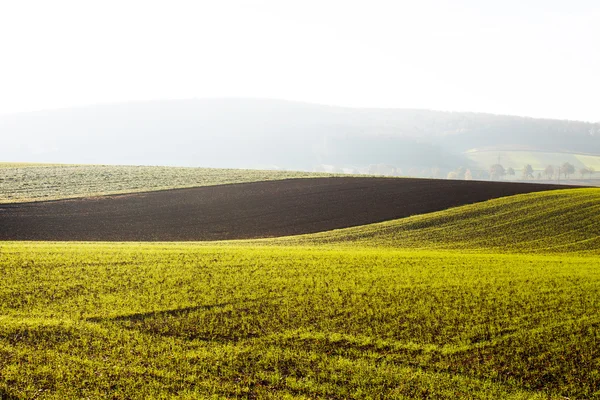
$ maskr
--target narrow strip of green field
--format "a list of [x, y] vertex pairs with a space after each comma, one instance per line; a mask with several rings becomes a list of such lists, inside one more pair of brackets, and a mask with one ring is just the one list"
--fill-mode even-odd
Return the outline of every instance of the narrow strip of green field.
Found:
[[0, 164], [0, 203], [24, 202], [95, 196], [101, 195], [139, 192], [201, 186], [298, 178], [334, 176], [332, 174], [303, 172], [202, 168], [139, 166], [68, 165], [12, 163]]
[[595, 257], [475, 254], [450, 252], [240, 245], [2, 243], [0, 252], [0, 393], [19, 398], [306, 398], [483, 398], [600, 398], [600, 272]]
[[43, 167], [59, 167], [74, 166], [74, 164], [67, 164], [45, 163], [39, 163], [17, 162], [0, 162], [0, 169], [7, 168], [20, 168]]

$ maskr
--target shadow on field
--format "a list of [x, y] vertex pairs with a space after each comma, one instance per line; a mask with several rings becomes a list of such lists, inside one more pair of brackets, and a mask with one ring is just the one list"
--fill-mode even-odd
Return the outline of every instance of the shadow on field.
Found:
[[[271, 315], [278, 312], [279, 305], [272, 301], [284, 296], [267, 296], [262, 298], [180, 308], [175, 309], [132, 314], [105, 318], [99, 317], [86, 319], [91, 322], [115, 323], [126, 329], [132, 329], [152, 335], [167, 337], [176, 337], [188, 340], [215, 341], [224, 342], [237, 341], [264, 335], [271, 321]], [[225, 306], [234, 306], [229, 308]]]
[[8, 394], [5, 390], [1, 389], [0, 390], [0, 400], [17, 400], [21, 399], [19, 397]]
[[194, 311], [205, 310], [210, 310], [223, 307], [230, 305], [239, 304], [232, 302], [228, 302], [219, 304], [195, 306], [174, 309], [158, 311], [131, 314], [112, 317], [96, 317], [88, 318], [87, 321], [94, 322], [114, 321], [118, 322], [120, 321], [139, 322], [144, 320], [165, 317], [176, 317], [184, 315]]
[[167, 317], [178, 317], [183, 316], [195, 311], [209, 311], [214, 309], [221, 308], [231, 305], [236, 305], [261, 302], [267, 300], [274, 300], [283, 298], [283, 296], [266, 296], [255, 299], [248, 299], [235, 302], [227, 302], [209, 305], [203, 305], [186, 307], [166, 310], [130, 314], [111, 317], [91, 317], [86, 320], [90, 322], [103, 322], [107, 321], [124, 322], [141, 322], [147, 319], [157, 319]]

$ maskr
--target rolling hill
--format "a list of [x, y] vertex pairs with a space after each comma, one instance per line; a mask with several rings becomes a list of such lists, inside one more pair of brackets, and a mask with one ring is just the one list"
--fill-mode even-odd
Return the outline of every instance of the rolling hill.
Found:
[[263, 398], [267, 399], [346, 398], [535, 399], [600, 398], [600, 318], [600, 274], [598, 269], [600, 189], [571, 189], [522, 194], [387, 222], [303, 236], [257, 240], [192, 243], [146, 243], [0, 242], [0, 398], [69, 398]]
[[0, 240], [138, 241], [188, 241], [256, 238], [303, 234], [378, 222], [442, 210], [447, 208], [514, 194], [564, 188], [558, 185], [398, 178], [366, 178], [352, 177], [320, 178], [279, 180], [192, 188], [41, 202], [0, 204]]
[[[71, 239], [79, 242], [0, 241], [0, 398], [262, 398], [266, 399], [349, 398], [531, 399], [600, 398], [600, 318], [600, 272], [596, 261], [600, 250], [600, 189], [563, 189], [559, 186], [466, 181], [349, 177], [280, 180], [78, 199], [0, 205], [0, 233], [7, 239]], [[254, 237], [263, 229], [272, 234], [285, 234], [365, 223], [381, 218], [389, 221], [299, 236], [214, 242], [82, 243], [101, 233], [104, 240], [124, 240], [119, 234], [156, 235], [151, 240], [183, 232], [190, 237]]]
[[489, 252], [524, 253], [536, 253], [575, 252], [596, 254], [600, 252], [600, 189], [589, 188], [547, 191], [510, 196], [402, 219], [288, 239], [302, 243], [335, 243], [356, 246], [378, 246], [408, 249], [447, 249]]

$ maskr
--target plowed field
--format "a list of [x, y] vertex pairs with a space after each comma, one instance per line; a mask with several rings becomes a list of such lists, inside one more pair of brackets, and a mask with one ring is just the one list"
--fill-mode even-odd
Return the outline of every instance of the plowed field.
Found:
[[310, 233], [366, 224], [442, 210], [447, 208], [516, 194], [563, 188], [555, 185], [443, 180], [376, 178], [350, 178], [317, 178], [249, 183], [88, 198], [31, 203], [7, 204], [0, 206], [0, 240], [103, 241], [194, 241], [270, 237]]

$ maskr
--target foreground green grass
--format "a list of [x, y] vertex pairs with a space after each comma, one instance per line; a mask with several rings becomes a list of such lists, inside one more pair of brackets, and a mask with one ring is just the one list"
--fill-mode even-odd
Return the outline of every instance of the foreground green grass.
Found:
[[600, 273], [596, 258], [567, 255], [513, 255], [361, 248], [258, 246], [247, 244], [151, 244], [1, 243], [0, 253], [0, 395], [22, 398], [306, 398], [517, 398], [600, 398]]
[[203, 168], [136, 166], [68, 165], [11, 163], [0, 163], [0, 203], [23, 202], [93, 196], [110, 194], [129, 193], [177, 188], [192, 187], [296, 178], [333, 176], [332, 174], [283, 171], [273, 171]]

